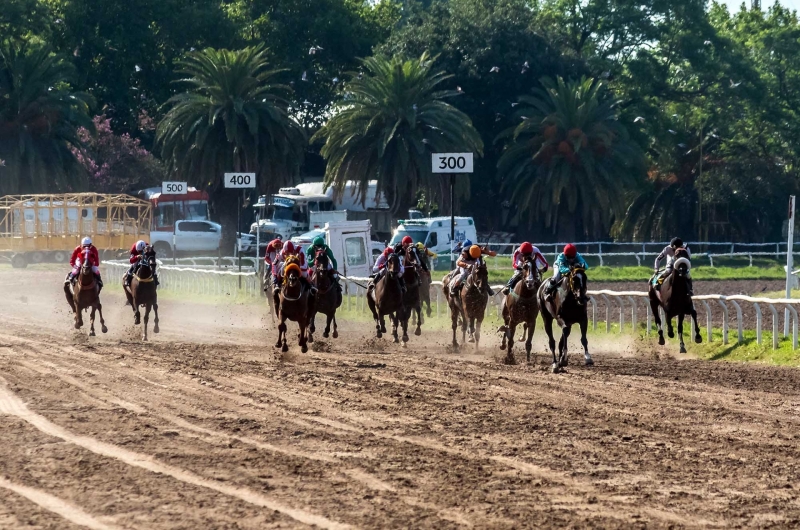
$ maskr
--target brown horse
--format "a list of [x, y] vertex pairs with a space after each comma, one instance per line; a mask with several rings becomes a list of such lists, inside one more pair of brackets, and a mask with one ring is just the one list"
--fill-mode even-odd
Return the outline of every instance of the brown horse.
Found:
[[[586, 304], [581, 301], [587, 282], [584, 267], [571, 267], [568, 273], [563, 276], [552, 299], [548, 301], [545, 292], [548, 283], [543, 283], [538, 292], [539, 304], [553, 359], [552, 370], [556, 374], [568, 365], [568, 354], [567, 347], [572, 325], [579, 324], [581, 333], [581, 343], [584, 349], [585, 364], [591, 367], [594, 363], [588, 351], [588, 341], [586, 337], [588, 321]], [[557, 360], [555, 352], [555, 341], [552, 326], [554, 319], [562, 329], [562, 335], [559, 342], [559, 356]]]
[[310, 290], [305, 287], [301, 277], [302, 273], [299, 264], [299, 259], [291, 255], [285, 260], [282, 285], [274, 304], [277, 308], [279, 324], [278, 328], [279, 334], [275, 347], [280, 347], [282, 352], [288, 351], [286, 339], [287, 328], [286, 319], [299, 323], [299, 343], [302, 352], [306, 353], [308, 349], [306, 332], [310, 318], [314, 311], [314, 300], [310, 294]]
[[397, 316], [401, 321], [404, 331], [408, 326], [408, 322], [412, 314], [416, 316], [415, 322], [416, 328], [414, 334], [420, 337], [422, 321], [420, 289], [421, 291], [421, 279], [424, 274], [420, 264], [416, 260], [416, 256], [413, 251], [409, 250], [405, 253], [404, 270], [404, 278], [406, 287], [406, 291], [403, 296], [403, 301], [404, 311]]
[[697, 321], [697, 314], [687, 287], [687, 277], [691, 268], [688, 253], [685, 249], [677, 249], [675, 255], [675, 261], [672, 272], [665, 278], [659, 291], [650, 281], [649, 290], [649, 299], [651, 308], [658, 330], [660, 346], [665, 344], [661, 320], [658, 309], [660, 305], [664, 310], [667, 320], [668, 336], [673, 339], [674, 335], [672, 319], [677, 316], [678, 322], [677, 326], [680, 344], [680, 353], [687, 353], [683, 338], [683, 322], [685, 314], [691, 315], [694, 322], [696, 333], [694, 339], [697, 344], [701, 343], [702, 339]]
[[315, 299], [314, 310], [310, 317], [309, 334], [310, 341], [315, 329], [315, 319], [316, 313], [321, 313], [327, 316], [326, 326], [323, 333], [323, 338], [328, 338], [331, 330], [331, 324], [333, 324], [333, 338], [338, 338], [338, 328], [335, 317], [337, 309], [342, 305], [342, 295], [340, 290], [336, 288], [336, 284], [334, 278], [335, 271], [328, 269], [329, 263], [329, 259], [327, 255], [324, 251], [318, 251], [315, 256], [314, 261], [314, 273], [311, 281], [317, 290]]
[[[392, 328], [393, 341], [396, 343], [400, 342], [398, 335], [399, 320], [396, 315], [405, 311], [403, 303], [403, 295], [399, 280], [401, 268], [400, 258], [394, 252], [388, 256], [383, 276], [376, 281], [368, 290], [367, 301], [375, 321], [377, 338], [381, 338], [383, 333], [387, 332], [384, 318], [387, 314], [392, 320]], [[403, 345], [408, 342], [407, 327], [403, 327]]]
[[507, 349], [506, 362], [514, 362], [514, 357], [512, 353], [515, 331], [518, 324], [522, 323], [524, 327], [521, 340], [525, 340], [526, 357], [527, 363], [531, 361], [532, 340], [535, 330], [536, 322], [540, 309], [537, 294], [541, 281], [541, 277], [533, 257], [526, 256], [523, 263], [522, 274], [522, 281], [518, 282], [514, 289], [505, 297], [502, 314], [505, 323], [497, 330], [504, 333], [500, 349]]
[[108, 330], [104, 322], [102, 311], [102, 305], [99, 298], [99, 289], [87, 252], [84, 257], [77, 280], [73, 284], [71, 290], [69, 284], [64, 284], [64, 291], [68, 302], [74, 314], [74, 325], [75, 329], [80, 329], [83, 325], [82, 311], [91, 309], [90, 318], [90, 331], [89, 336], [96, 336], [94, 325], [95, 321], [95, 312], [99, 313], [102, 333], [107, 333]]
[[460, 321], [462, 329], [462, 343], [467, 343], [467, 334], [469, 330], [469, 342], [474, 342], [479, 349], [480, 330], [488, 301], [487, 287], [488, 283], [488, 271], [485, 260], [479, 258], [468, 268], [467, 277], [458, 292], [450, 292], [450, 284], [453, 277], [449, 274], [443, 278], [443, 291], [450, 309], [453, 335], [452, 344], [454, 348], [458, 348], [459, 344], [457, 340], [457, 329]]
[[157, 294], [157, 288], [154, 280], [156, 268], [156, 254], [150, 245], [146, 245], [139, 266], [132, 279], [130, 287], [125, 286], [125, 280], [123, 276], [123, 289], [126, 295], [128, 302], [132, 307], [134, 315], [134, 324], [139, 325], [141, 320], [139, 307], [145, 307], [142, 341], [148, 341], [148, 326], [150, 311], [154, 310], [154, 333], [159, 333], [159, 324]]
[[422, 308], [426, 306], [426, 313], [427, 317], [431, 317], [432, 312], [431, 305], [431, 296], [430, 292], [431, 280], [430, 272], [423, 271], [418, 273], [420, 280], [419, 289], [420, 307], [412, 314], [411, 325], [417, 325], [417, 322], [424, 325], [424, 318], [422, 314]]

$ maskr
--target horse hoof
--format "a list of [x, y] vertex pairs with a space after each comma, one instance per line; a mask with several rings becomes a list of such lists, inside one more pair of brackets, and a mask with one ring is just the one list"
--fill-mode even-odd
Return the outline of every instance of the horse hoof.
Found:
[[387, 330], [385, 326], [381, 326], [380, 331], [382, 333], [387, 333]]
[[675, 336], [674, 331], [672, 330], [668, 330], [668, 337], [670, 338], [674, 338]]
[[143, 336], [142, 339], [143, 342], [147, 342], [148, 340], [147, 336]]
[[432, 311], [430, 310], [428, 310], [426, 314], [429, 319], [432, 315]]
[[79, 329], [81, 328], [81, 324], [77, 323], [75, 323], [74, 326], [75, 329]]
[[593, 366], [594, 364], [594, 363], [593, 359], [589, 358], [588, 358], [586, 359], [585, 360], [585, 365], [588, 366]]
[[474, 343], [475, 341], [474, 337], [470, 336], [468, 339], [469, 344], [470, 343]]
[[329, 333], [327, 332], [323, 332], [323, 338], [329, 338]]
[[408, 347], [407, 342], [402, 342], [401, 345], [402, 348], [406, 348]]
[[381, 331], [379, 329], [377, 332], [377, 338], [382, 338], [382, 334], [383, 335]]
[[680, 353], [682, 354], [686, 354], [687, 352], [687, 351], [684, 345], [681, 345], [680, 349]]
[[422, 332], [421, 333], [421, 329], [417, 328], [414, 333], [416, 337], [417, 336], [421, 336]]
[[553, 363], [551, 369], [552, 373], [557, 374], [555, 373], [559, 373], [561, 369], [558, 363]]
[[104, 334], [108, 332], [108, 328], [104, 325], [102, 325], [101, 330]]
[[314, 342], [313, 335], [309, 334], [307, 340], [309, 343], [313, 343]]
[[500, 350], [505, 350], [506, 348], [506, 344], [504, 343], [502, 343], [499, 347]]
[[135, 317], [134, 321], [134, 325], [140, 325], [140, 321], [141, 322], [139, 317]]
[[289, 349], [287, 345], [284, 345], [281, 347], [281, 351], [285, 353], [286, 352], [288, 352], [288, 348]]
[[394, 343], [399, 343], [400, 341], [398, 337], [394, 337], [393, 340]]
[[665, 346], [665, 341], [663, 337], [664, 336], [659, 336], [658, 344], [663, 346], [664, 344]]
[[702, 343], [702, 337], [700, 335], [696, 335], [694, 339], [695, 343], [699, 344]]
[[301, 346], [301, 352], [303, 353], [307, 353], [308, 349], [307, 344], [306, 346], [305, 344]]
[[405, 333], [402, 337], [402, 341], [405, 343], [409, 341], [409, 336], [406, 334]]
[[277, 348], [281, 347], [281, 344], [280, 339], [275, 345], [274, 347]]
[[92, 337], [96, 336], [96, 334], [94, 330], [92, 330], [91, 332], [90, 330], [89, 336]]
[[155, 325], [153, 331], [155, 333], [159, 333], [160, 329], [159, 329], [158, 325]]
[[338, 335], [338, 331], [334, 331], [332, 335], [332, 336], [334, 339], [338, 338], [339, 334]]

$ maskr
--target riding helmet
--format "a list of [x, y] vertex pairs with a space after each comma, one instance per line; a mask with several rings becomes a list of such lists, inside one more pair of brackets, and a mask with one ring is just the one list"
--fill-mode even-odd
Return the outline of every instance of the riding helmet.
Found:
[[408, 245], [409, 245], [413, 244], [413, 240], [411, 236], [406, 235], [406, 236], [403, 237], [401, 242], [404, 247]]
[[670, 246], [674, 248], [678, 248], [683, 247], [684, 244], [681, 238], [677, 237], [674, 237], [670, 242]]
[[295, 247], [293, 243], [291, 241], [287, 241], [284, 246], [283, 249], [286, 254], [294, 254], [295, 252]]
[[563, 251], [566, 257], [571, 258], [575, 258], [577, 254], [577, 250], [575, 246], [571, 243], [566, 245], [565, 246]]
[[384, 257], [387, 257], [394, 252], [394, 250], [391, 246], [387, 246], [383, 252]]
[[471, 240], [469, 239], [465, 239], [463, 242], [462, 247], [465, 248], [470, 248], [473, 244]]
[[279, 239], [274, 239], [270, 244], [270, 248], [272, 248], [278, 250], [282, 248], [283, 246], [283, 241]]
[[83, 246], [87, 246], [92, 245], [92, 241], [90, 237], [87, 236], [82, 239], [81, 245]]
[[532, 254], [533, 250], [533, 248], [532, 244], [528, 242], [525, 242], [521, 244], [520, 248], [520, 252], [523, 254]]
[[319, 236], [318, 236], [313, 239], [312, 244], [315, 247], [321, 247], [325, 246], [325, 241], [323, 237]]
[[477, 245], [471, 245], [469, 248], [469, 253], [472, 258], [476, 259], [480, 257], [482, 253], [481, 248]]
[[141, 240], [137, 241], [137, 242], [135, 247], [138, 252], [142, 252], [146, 246], [146, 245], [145, 241]]

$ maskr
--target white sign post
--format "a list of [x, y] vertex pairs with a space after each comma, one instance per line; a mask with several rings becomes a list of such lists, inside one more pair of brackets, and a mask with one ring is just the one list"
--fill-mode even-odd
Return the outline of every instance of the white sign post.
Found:
[[[236, 249], [239, 263], [239, 272], [241, 273], [242, 264], [241, 249], [241, 213], [245, 189], [252, 189], [256, 187], [256, 173], [250, 173], [232, 172], [234, 173], [224, 173], [224, 187], [234, 189], [242, 189], [242, 195], [239, 199], [237, 211], [237, 238], [236, 236], [237, 245]], [[242, 279], [240, 274], [239, 279], [239, 288], [241, 288]]]
[[473, 153], [432, 153], [432, 172], [435, 174], [450, 174], [450, 195], [451, 231], [450, 235], [451, 249], [451, 270], [455, 269], [455, 245], [454, 194], [455, 178], [456, 174], [469, 174], [473, 173]]
[[[789, 198], [787, 234], [787, 255], [785, 296], [787, 299], [791, 298], [792, 274], [793, 264], [793, 247], [795, 218], [795, 196], [793, 195]], [[788, 336], [789, 330], [789, 310], [785, 308], [784, 329], [784, 336]]]
[[188, 190], [188, 186], [186, 182], [162, 182], [162, 194], [179, 195], [187, 194]]

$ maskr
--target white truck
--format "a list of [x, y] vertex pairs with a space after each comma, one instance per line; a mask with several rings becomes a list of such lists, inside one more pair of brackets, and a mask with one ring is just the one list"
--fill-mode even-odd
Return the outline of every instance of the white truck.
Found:
[[259, 238], [262, 246], [276, 237], [286, 240], [303, 233], [327, 221], [360, 220], [369, 220], [374, 235], [388, 237], [391, 232], [392, 220], [388, 205], [381, 194], [377, 203], [374, 198], [377, 190], [377, 181], [370, 181], [368, 189], [366, 206], [362, 206], [352, 192], [356, 187], [356, 182], [348, 182], [340, 201], [334, 201], [332, 188], [325, 190], [322, 182], [299, 184], [293, 187], [281, 188], [278, 193], [270, 196], [261, 196], [255, 206], [260, 220], [251, 225], [250, 233], [254, 235], [260, 231]]
[[[314, 237], [323, 236], [338, 262], [338, 269], [340, 274], [350, 277], [368, 277], [374, 262], [373, 253], [373, 246], [377, 244], [380, 248], [379, 252], [383, 251], [383, 244], [371, 242], [371, 226], [368, 220], [361, 221], [342, 221], [326, 223], [323, 227], [292, 238], [292, 242], [306, 250], [310, 247]], [[307, 259], [311, 260], [314, 256], [308, 256]]]
[[404, 236], [411, 236], [415, 244], [421, 242], [432, 251], [439, 255], [437, 268], [449, 268], [451, 244], [456, 247], [469, 238], [473, 243], [477, 242], [477, 234], [475, 225], [472, 217], [455, 217], [455, 237], [452, 243], [450, 237], [451, 221], [450, 217], [437, 217], [433, 218], [421, 218], [406, 220], [400, 220], [389, 245], [393, 246], [401, 241]]
[[182, 254], [199, 254], [212, 255], [217, 253], [222, 239], [222, 228], [220, 224], [205, 220], [180, 220], [175, 222], [174, 231], [150, 231], [150, 243], [159, 256], [166, 257], [172, 257], [173, 253]]

